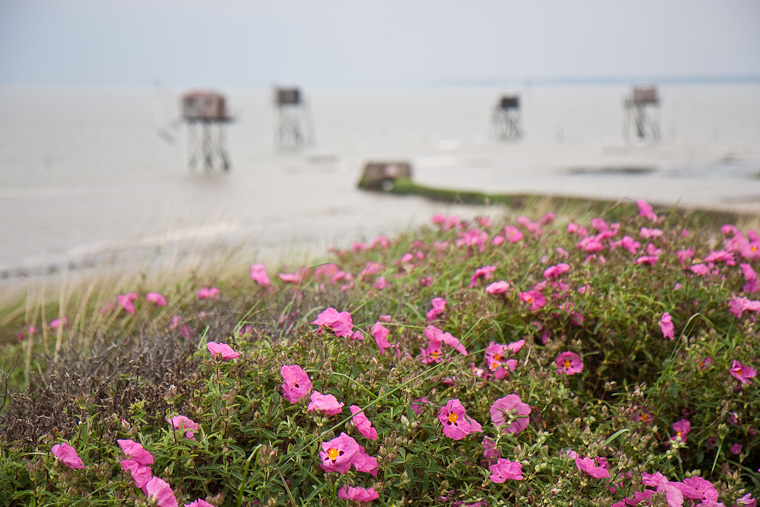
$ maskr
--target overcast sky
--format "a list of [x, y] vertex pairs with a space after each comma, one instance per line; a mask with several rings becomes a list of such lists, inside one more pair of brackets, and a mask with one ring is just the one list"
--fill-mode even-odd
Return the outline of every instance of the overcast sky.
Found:
[[0, 0], [0, 84], [29, 85], [151, 85], [156, 79], [169, 86], [266, 86], [275, 83], [309, 86], [421, 86], [493, 80], [516, 81], [567, 78], [666, 78], [670, 77], [760, 75], [760, 0], [278, 0], [264, 1], [86, 0]]

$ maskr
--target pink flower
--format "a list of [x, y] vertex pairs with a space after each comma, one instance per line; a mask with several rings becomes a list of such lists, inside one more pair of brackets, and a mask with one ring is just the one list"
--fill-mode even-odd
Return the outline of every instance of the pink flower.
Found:
[[522, 401], [518, 395], [511, 394], [504, 397], [497, 399], [490, 407], [491, 420], [497, 429], [503, 428], [503, 432], [513, 434], [517, 434], [527, 428], [529, 422], [530, 406]]
[[[463, 355], [467, 355], [467, 351], [460, 341], [448, 332], [444, 332], [433, 325], [428, 325], [424, 332], [429, 341], [427, 352], [433, 357], [433, 360], [427, 362], [436, 362], [440, 359], [441, 353], [441, 342], [442, 342], [454, 348]], [[425, 354], [423, 351], [423, 357]]]
[[550, 211], [545, 214], [539, 219], [538, 223], [542, 225], [545, 225], [552, 222], [556, 219], [556, 214]]
[[760, 241], [754, 240], [755, 241], [748, 242], [741, 247], [740, 252], [743, 258], [750, 260], [760, 260]]
[[524, 237], [523, 233], [516, 227], [511, 225], [508, 225], [504, 227], [505, 237], [510, 243], [516, 243], [521, 241]]
[[743, 384], [747, 383], [751, 383], [750, 378], [755, 377], [757, 373], [756, 369], [755, 369], [750, 366], [744, 365], [737, 361], [738, 360], [733, 360], [732, 366], [729, 373]]
[[672, 340], [674, 339], [674, 327], [672, 323], [672, 319], [669, 313], [665, 312], [662, 316], [660, 320], [660, 324], [661, 330], [663, 337]]
[[383, 355], [386, 348], [392, 347], [392, 343], [388, 342], [387, 337], [389, 334], [389, 330], [382, 325], [380, 321], [378, 321], [372, 326], [371, 331], [377, 345], [380, 350], [380, 354]]
[[303, 397], [307, 396], [312, 389], [312, 384], [306, 372], [299, 365], [282, 365], [280, 372], [285, 382], [281, 385], [283, 392], [283, 396], [292, 403], [296, 403]]
[[476, 247], [480, 253], [484, 252], [488, 238], [488, 234], [485, 232], [478, 229], [472, 229], [469, 231], [459, 233], [456, 243], [456, 247], [467, 247], [469, 255], [473, 253], [473, 247]]
[[684, 495], [674, 482], [667, 481], [658, 485], [656, 491], [659, 492], [665, 492], [665, 496], [666, 502], [668, 507], [682, 507], [684, 499]]
[[640, 237], [644, 239], [648, 239], [655, 238], [662, 236], [663, 232], [662, 230], [654, 228], [650, 229], [651, 228], [642, 227], [640, 230]]
[[371, 423], [359, 406], [355, 405], [350, 405], [350, 410], [353, 415], [353, 421], [360, 433], [366, 438], [377, 441], [377, 430], [371, 426]]
[[430, 403], [426, 397], [418, 398], [412, 401], [410, 405], [412, 410], [416, 414], [414, 415], [419, 415], [422, 411], [425, 405]]
[[[326, 263], [317, 267], [314, 271], [313, 275], [316, 280], [323, 277], [331, 278], [340, 272], [341, 272], [340, 268], [337, 264], [333, 263]], [[254, 266], [256, 266], [255, 270], [257, 273], [262, 272], [266, 273], [265, 267], [263, 270], [263, 265], [259, 264], [255, 264], [251, 266], [253, 273], [254, 269]]]
[[520, 292], [519, 295], [521, 300], [526, 303], [530, 305], [529, 307], [530, 311], [536, 311], [542, 308], [546, 305], [546, 299], [544, 295], [540, 291], [536, 290], [531, 290], [526, 292]]
[[654, 475], [644, 472], [641, 474], [642, 478], [642, 482], [645, 486], [650, 487], [657, 488], [662, 484], [668, 482], [668, 478], [659, 472], [655, 472]]
[[221, 356], [221, 359], [226, 360], [230, 360], [239, 357], [239, 353], [234, 351], [230, 346], [224, 343], [217, 343], [212, 341], [207, 343], [207, 348], [210, 353], [214, 357]]
[[322, 462], [320, 467], [327, 472], [337, 472], [341, 474], [347, 473], [353, 463], [355, 455], [364, 449], [351, 437], [342, 432], [339, 436], [327, 442], [322, 442], [321, 447], [320, 456]]
[[730, 266], [736, 265], [735, 264], [733, 253], [722, 250], [717, 251], [712, 251], [704, 259], [707, 263], [711, 265], [715, 263], [725, 263]]
[[365, 451], [364, 447], [360, 446], [360, 450], [354, 455], [352, 464], [357, 471], [368, 473], [376, 477], [379, 469], [379, 464], [376, 457], [369, 456]]
[[148, 292], [146, 295], [146, 301], [153, 303], [158, 307], [162, 307], [167, 305], [167, 301], [163, 295], [157, 292]]
[[307, 408], [308, 412], [320, 411], [331, 416], [341, 413], [344, 403], [338, 403], [337, 398], [333, 395], [330, 394], [324, 395], [318, 391], [314, 391], [310, 397], [310, 402]]
[[455, 215], [445, 217], [439, 214], [435, 214], [432, 218], [432, 223], [441, 225], [442, 230], [447, 231], [454, 227], [458, 228], [462, 228], [463, 224], [460, 218]]
[[496, 448], [494, 439], [490, 438], [491, 437], [485, 436], [482, 443], [484, 447], [484, 451], [483, 454], [485, 458], [490, 459], [498, 458], [501, 456], [500, 451]]
[[420, 348], [422, 359], [423, 364], [438, 363], [442, 360], [442, 341], [434, 341], [430, 340], [426, 348]]
[[488, 478], [493, 482], [498, 483], [502, 483], [508, 480], [523, 480], [522, 469], [522, 464], [518, 462], [513, 462], [503, 458], [499, 458], [496, 464], [490, 465], [491, 474]]
[[369, 502], [378, 498], [379, 498], [379, 494], [372, 488], [367, 488], [345, 486], [338, 491], [338, 498], [359, 502]]
[[437, 317], [445, 312], [446, 300], [440, 297], [437, 297], [432, 299], [432, 309], [426, 313], [427, 322], [431, 322], [437, 318]]
[[183, 325], [181, 316], [177, 315], [173, 315], [171, 323], [169, 327], [170, 330], [174, 330], [181, 325], [180, 334], [185, 338], [189, 338], [191, 333], [190, 329], [187, 325]]
[[381, 276], [376, 280], [375, 287], [377, 290], [381, 290], [387, 287], [388, 285], [385, 276]]
[[459, 440], [471, 433], [478, 432], [482, 432], [482, 428], [480, 424], [465, 414], [465, 410], [458, 399], [450, 399], [442, 408], [438, 418], [443, 426], [443, 434], [455, 440]]
[[607, 469], [601, 465], [597, 466], [593, 459], [587, 457], [585, 458], [576, 458], [575, 462], [578, 469], [585, 472], [593, 477], [598, 479], [603, 478], [609, 478], [610, 475]]
[[153, 476], [151, 467], [147, 465], [141, 465], [136, 459], [126, 459], [121, 461], [120, 460], [120, 465], [125, 472], [129, 472], [134, 482], [136, 487], [143, 489]]
[[153, 477], [146, 485], [145, 488], [146, 496], [150, 499], [156, 500], [158, 507], [177, 507], [178, 504], [173, 491], [167, 482], [157, 477]]
[[135, 309], [133, 303], [139, 296], [136, 292], [130, 292], [126, 294], [121, 294], [117, 295], [117, 301], [118, 305], [122, 307], [126, 311], [131, 314], [135, 314]]
[[597, 236], [586, 236], [579, 242], [576, 245], [578, 248], [591, 253], [598, 252], [604, 249], [604, 246], [601, 241]]
[[[683, 482], [669, 482], [668, 484], [680, 491], [684, 499], [689, 499], [700, 500], [704, 499], [704, 494], [699, 490]], [[705, 507], [704, 503], [700, 503], [699, 506]]]
[[353, 324], [351, 316], [349, 312], [339, 312], [333, 308], [328, 308], [318, 315], [317, 319], [311, 322], [312, 325], [324, 326], [332, 330], [336, 336], [349, 338], [352, 334]]
[[154, 463], [154, 458], [148, 451], [144, 449], [142, 445], [129, 439], [119, 439], [117, 441], [125, 455], [129, 458], [136, 460], [141, 465], [149, 465]]
[[509, 284], [505, 281], [501, 280], [501, 281], [494, 282], [487, 286], [485, 290], [489, 295], [503, 294], [507, 292], [509, 288]]
[[742, 449], [742, 445], [737, 443], [734, 443], [730, 448], [730, 452], [735, 455], [737, 455], [741, 453]]
[[548, 279], [549, 278], [556, 278], [570, 269], [569, 265], [565, 263], [561, 263], [554, 266], [547, 268], [544, 272], [544, 277]]
[[68, 324], [68, 320], [66, 316], [63, 316], [52, 320], [49, 325], [50, 329], [51, 329], [55, 330], [59, 328], [63, 328], [67, 327]]
[[488, 265], [480, 268], [476, 269], [475, 274], [471, 278], [468, 287], [473, 288], [477, 286], [478, 280], [482, 277], [484, 280], [492, 278], [492, 274], [496, 269], [496, 267]]
[[220, 295], [219, 288], [213, 287], [208, 288], [204, 287], [199, 289], [197, 293], [197, 299], [219, 299]]
[[750, 493], [749, 493], [736, 500], [737, 504], [743, 505], [747, 507], [757, 507], [757, 501], [752, 497]]
[[578, 457], [577, 452], [571, 449], [566, 449], [561, 452], [560, 456], [564, 458], [565, 457], [574, 460]]
[[639, 208], [639, 215], [645, 218], [647, 218], [655, 222], [657, 221], [657, 215], [653, 211], [653, 207], [646, 202], [644, 199], [636, 201]]
[[659, 258], [657, 255], [650, 255], [646, 256], [641, 256], [637, 258], [634, 262], [634, 265], [638, 265], [642, 264], [647, 265], [655, 265], [657, 262]]
[[739, 265], [742, 270], [745, 277], [746, 283], [743, 288], [743, 291], [749, 293], [760, 292], [760, 282], [758, 278], [758, 274], [754, 270], [751, 265], [743, 263]]
[[750, 300], [744, 297], [734, 297], [728, 302], [729, 308], [729, 312], [734, 315], [739, 319], [744, 311], [760, 312], [760, 301], [756, 301]]
[[266, 288], [270, 286], [271, 282], [266, 270], [266, 268], [263, 264], [258, 263], [250, 265], [250, 278], [262, 287]]
[[75, 449], [67, 443], [63, 442], [52, 446], [51, 451], [54, 457], [61, 461], [66, 466], [71, 469], [84, 469], [85, 467], [84, 463], [79, 457]]
[[290, 283], [298, 285], [305, 277], [309, 275], [310, 269], [302, 267], [293, 273], [279, 273], [278, 276], [283, 282]]
[[189, 504], [184, 504], [184, 507], [216, 507], [202, 499], [197, 499], [196, 501], [192, 502]]
[[711, 482], [698, 476], [696, 476], [682, 480], [682, 482], [686, 485], [696, 490], [701, 493], [701, 497], [695, 499], [701, 499], [704, 501], [698, 505], [704, 507], [708, 507], [717, 503], [718, 496], [718, 492]]
[[563, 373], [568, 375], [572, 375], [576, 373], [580, 373], [583, 369], [583, 362], [579, 355], [573, 352], [565, 351], [558, 356], [556, 360], [556, 365], [558, 369], [558, 373]]
[[195, 440], [194, 436], [194, 432], [199, 430], [199, 425], [192, 420], [182, 415], [178, 415], [166, 420], [169, 422], [174, 430], [185, 431], [185, 435], [187, 439]]
[[673, 430], [676, 431], [676, 435], [671, 438], [671, 442], [677, 441], [684, 442], [686, 441], [686, 437], [690, 431], [690, 423], [687, 419], [682, 419], [673, 424]]
[[637, 253], [637, 252], [640, 247], [640, 243], [636, 241], [632, 238], [626, 234], [620, 241], [618, 241], [611, 243], [611, 247], [621, 246], [631, 253], [633, 254]]
[[516, 359], [505, 359], [506, 351], [510, 350], [517, 352], [509, 346], [505, 347], [504, 345], [496, 343], [492, 341], [486, 349], [484, 353], [486, 362], [490, 371], [495, 371], [498, 378], [502, 378], [506, 375], [506, 371], [500, 372], [505, 364], [510, 371], [514, 371], [517, 365]]

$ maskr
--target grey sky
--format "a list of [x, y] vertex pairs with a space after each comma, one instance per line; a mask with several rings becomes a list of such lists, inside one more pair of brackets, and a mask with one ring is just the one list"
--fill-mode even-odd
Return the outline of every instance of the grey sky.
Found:
[[310, 86], [346, 86], [425, 85], [495, 79], [509, 80], [606, 77], [636, 78], [690, 76], [760, 75], [760, 0], [470, 0], [350, 0], [195, 1], [155, 0], [0, 0], [0, 84], [37, 85], [149, 85], [157, 79], [170, 86], [266, 86], [274, 82]]

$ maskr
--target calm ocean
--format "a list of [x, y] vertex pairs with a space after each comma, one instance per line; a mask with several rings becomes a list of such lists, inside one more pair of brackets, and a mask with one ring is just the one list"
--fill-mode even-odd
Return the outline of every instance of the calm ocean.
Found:
[[[187, 170], [187, 135], [184, 125], [171, 131], [173, 143], [156, 133], [178, 115], [178, 91], [151, 89], [0, 89], [0, 274], [11, 279], [22, 269], [33, 274], [88, 259], [103, 259], [115, 251], [159, 249], [178, 242], [196, 245], [219, 241], [251, 244], [254, 252], [285, 246], [314, 245], [320, 248], [399, 231], [427, 221], [434, 212], [473, 215], [482, 211], [406, 198], [364, 193], [354, 187], [368, 160], [411, 160], [418, 183], [495, 192], [535, 192], [611, 198], [647, 199], [655, 203], [760, 211], [760, 85], [708, 86], [660, 86], [662, 140], [656, 144], [624, 139], [624, 101], [628, 87], [540, 87], [506, 90], [484, 88], [411, 90], [304, 90], [315, 133], [315, 144], [299, 151], [280, 151], [274, 146], [275, 114], [270, 90], [223, 90], [236, 121], [227, 128], [227, 146], [233, 169], [228, 174], [206, 174]], [[524, 137], [516, 142], [498, 143], [491, 132], [491, 111], [502, 91], [522, 94]]]

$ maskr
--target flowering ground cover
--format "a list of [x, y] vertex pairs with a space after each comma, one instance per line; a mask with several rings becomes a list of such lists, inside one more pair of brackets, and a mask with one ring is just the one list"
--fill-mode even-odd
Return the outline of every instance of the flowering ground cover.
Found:
[[553, 215], [463, 221], [453, 216], [433, 216], [430, 226], [393, 238], [381, 237], [332, 252], [329, 262], [278, 271], [257, 261], [228, 281], [189, 276], [182, 284], [131, 288], [104, 306], [67, 317], [46, 306], [48, 320], [19, 322], [19, 345], [5, 347], [6, 358], [21, 353], [17, 368], [6, 368], [6, 383], [18, 391], [5, 397], [0, 428], [0, 497], [11, 505], [158, 505], [163, 506], [344, 505], [755, 506], [760, 488], [760, 388], [756, 370], [760, 363], [760, 236], [731, 223], [718, 230], [699, 226], [674, 214], [658, 214], [642, 201], [634, 214], [578, 220]]

